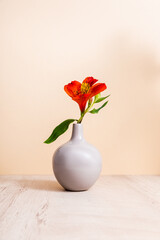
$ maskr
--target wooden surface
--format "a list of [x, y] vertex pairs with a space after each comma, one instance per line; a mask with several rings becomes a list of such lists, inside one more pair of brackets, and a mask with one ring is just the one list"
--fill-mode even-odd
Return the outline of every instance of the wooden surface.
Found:
[[90, 240], [160, 240], [160, 176], [102, 176], [89, 191], [81, 192], [70, 192], [64, 191], [61, 187], [55, 180], [53, 176], [0, 176], [0, 240], [73, 240], [82, 240], [80, 239]]

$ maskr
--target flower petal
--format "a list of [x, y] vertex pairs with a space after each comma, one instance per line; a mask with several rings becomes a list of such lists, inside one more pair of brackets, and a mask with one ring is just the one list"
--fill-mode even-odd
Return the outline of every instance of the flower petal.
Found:
[[88, 77], [84, 79], [82, 83], [87, 83], [91, 86], [99, 80], [92, 78], [94, 77]]
[[84, 96], [80, 96], [82, 97], [78, 99], [72, 99], [75, 100], [79, 105], [79, 109], [80, 107], [81, 112], [84, 112], [86, 107], [87, 102], [89, 98], [85, 98]]
[[81, 87], [81, 83], [77, 81], [73, 81], [67, 85], [64, 86], [64, 89], [67, 94], [71, 97], [77, 96], [80, 92]]
[[91, 87], [90, 92], [90, 97], [92, 97], [98, 94], [106, 89], [107, 87], [105, 83], [99, 83], [95, 84], [95, 85]]

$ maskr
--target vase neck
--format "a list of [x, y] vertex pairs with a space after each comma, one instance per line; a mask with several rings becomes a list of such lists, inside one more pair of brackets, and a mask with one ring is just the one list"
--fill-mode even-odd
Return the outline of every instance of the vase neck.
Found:
[[83, 140], [83, 129], [82, 124], [73, 124], [72, 133], [71, 140]]

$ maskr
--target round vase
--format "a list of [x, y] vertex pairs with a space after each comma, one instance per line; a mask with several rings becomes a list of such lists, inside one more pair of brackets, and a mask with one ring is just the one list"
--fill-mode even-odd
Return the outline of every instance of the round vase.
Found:
[[53, 156], [53, 169], [56, 179], [65, 190], [76, 191], [83, 191], [87, 190], [95, 183], [99, 176], [101, 171], [102, 165], [102, 160], [99, 151], [95, 147], [90, 144], [86, 142], [83, 136], [83, 131], [82, 124], [73, 124], [72, 135], [70, 140], [65, 144], [58, 148], [55, 152]]

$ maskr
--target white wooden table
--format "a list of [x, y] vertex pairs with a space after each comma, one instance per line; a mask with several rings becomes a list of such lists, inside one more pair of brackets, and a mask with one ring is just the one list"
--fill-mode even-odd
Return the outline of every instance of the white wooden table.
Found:
[[78, 240], [134, 240], [160, 240], [160, 176], [102, 176], [89, 191], [79, 192], [74, 192], [64, 191], [61, 187], [55, 180], [53, 176], [0, 176], [0, 240]]

